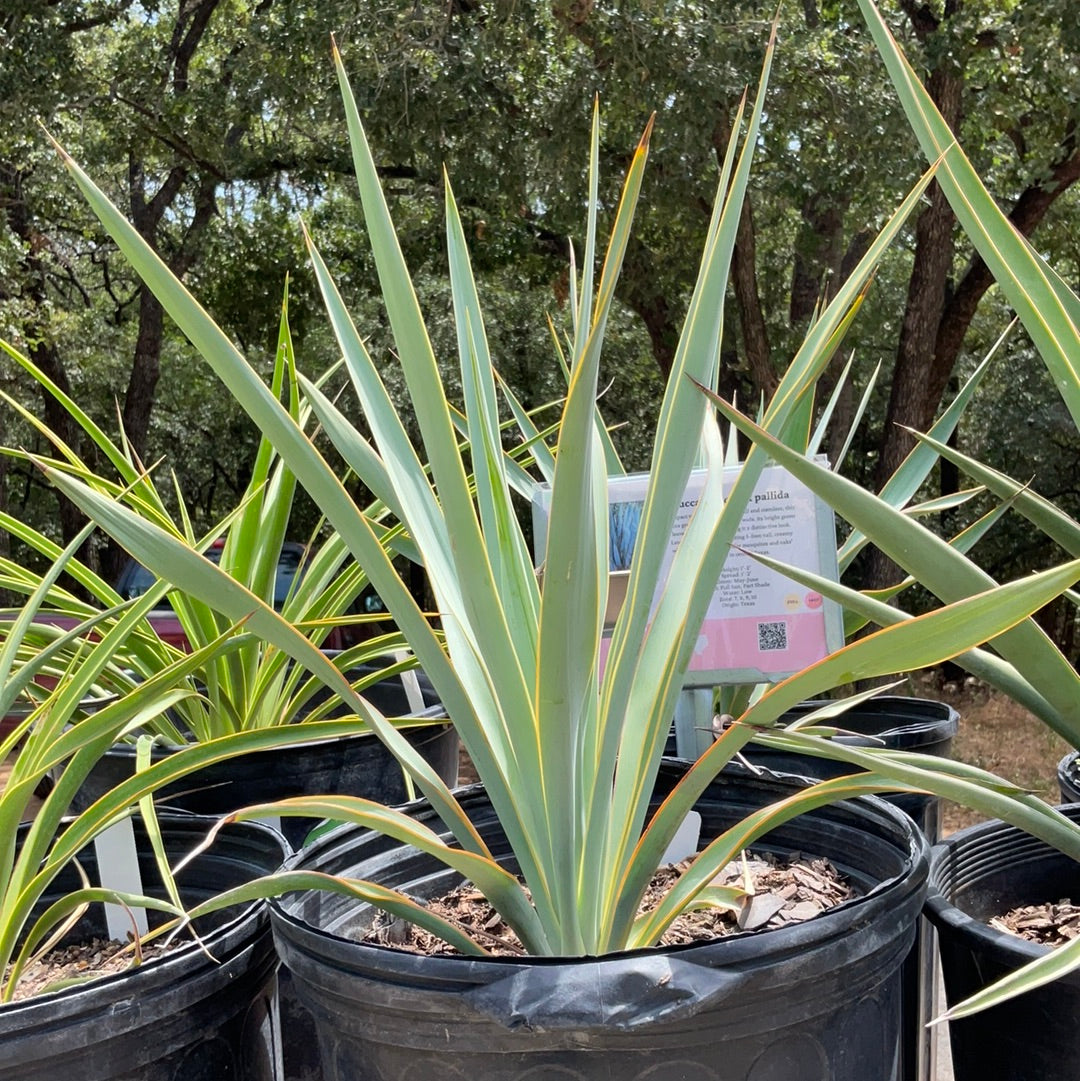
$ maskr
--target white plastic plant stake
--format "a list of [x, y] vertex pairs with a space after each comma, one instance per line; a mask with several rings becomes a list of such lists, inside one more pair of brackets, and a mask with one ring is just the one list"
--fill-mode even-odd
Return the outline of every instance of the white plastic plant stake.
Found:
[[[107, 828], [94, 839], [101, 887], [123, 893], [144, 895], [132, 821], [131, 817], [125, 817]], [[148, 932], [146, 912], [143, 908], [129, 909], [117, 904], [106, 903], [105, 910], [107, 928], [110, 939], [124, 942], [133, 931], [140, 937]]]
[[698, 852], [702, 819], [700, 813], [691, 810], [682, 822], [668, 846], [661, 861], [661, 865], [674, 864], [694, 855]]
[[[417, 672], [414, 668], [401, 672], [400, 677], [410, 714], [417, 715], [421, 714], [426, 707]], [[406, 659], [408, 654], [403, 651], [396, 651], [392, 655], [395, 660], [401, 661]]]

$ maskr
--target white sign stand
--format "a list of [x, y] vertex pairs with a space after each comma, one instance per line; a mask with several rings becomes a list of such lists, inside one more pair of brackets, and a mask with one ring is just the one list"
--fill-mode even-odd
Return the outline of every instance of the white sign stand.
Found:
[[694, 761], [712, 745], [715, 734], [712, 727], [714, 711], [714, 690], [711, 685], [706, 687], [683, 686], [676, 703], [674, 725], [677, 756]]

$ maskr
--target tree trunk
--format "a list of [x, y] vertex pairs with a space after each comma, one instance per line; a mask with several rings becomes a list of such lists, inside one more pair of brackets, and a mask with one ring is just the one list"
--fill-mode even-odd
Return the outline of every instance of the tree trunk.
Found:
[[828, 292], [834, 292], [839, 284], [832, 281], [841, 270], [842, 255], [841, 248], [844, 217], [850, 198], [844, 193], [818, 193], [808, 196], [801, 209], [802, 224], [793, 255], [791, 293], [789, 307], [789, 322], [792, 328], [803, 328], [808, 324], [819, 301]]
[[[879, 487], [893, 474], [913, 445], [911, 437], [898, 426], [905, 425], [923, 429], [931, 422], [945, 389], [955, 357], [945, 365], [935, 352], [947, 301], [954, 251], [955, 215], [937, 182], [930, 184], [929, 205], [920, 214], [917, 225], [915, 254], [892, 380], [876, 480]], [[959, 75], [939, 70], [932, 74], [927, 87], [949, 125], [956, 131], [960, 119], [963, 84]]]
[[779, 378], [771, 359], [771, 351], [761, 304], [756, 273], [756, 244], [751, 207], [748, 194], [742, 205], [733, 256], [732, 277], [746, 359], [755, 389], [766, 401], [770, 400], [778, 385]]
[[[9, 228], [22, 245], [25, 253], [21, 261], [24, 277], [24, 291], [33, 311], [45, 311], [48, 299], [47, 262], [48, 240], [35, 230], [23, 190], [24, 174], [12, 163], [0, 163], [0, 202], [5, 208]], [[72, 388], [58, 348], [43, 321], [33, 318], [21, 328], [28, 345], [26, 351], [29, 358], [62, 392], [70, 396]], [[42, 418], [47, 427], [69, 446], [79, 448], [79, 429], [67, 412], [51, 393], [41, 389]], [[72, 540], [85, 523], [85, 518], [69, 500], [60, 497], [58, 510], [61, 537], [65, 544]]]
[[624, 269], [617, 288], [620, 299], [641, 318], [645, 325], [656, 361], [666, 381], [671, 372], [679, 337], [679, 327], [666, 294], [658, 285], [658, 277], [652, 252], [636, 237], [631, 236], [624, 261]]

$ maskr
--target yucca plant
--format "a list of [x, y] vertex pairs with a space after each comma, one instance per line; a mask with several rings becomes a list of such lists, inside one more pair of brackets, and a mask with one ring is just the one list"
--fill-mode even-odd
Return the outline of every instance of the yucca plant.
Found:
[[[97, 490], [116, 499], [199, 551], [218, 546], [221, 570], [265, 602], [275, 606], [317, 646], [324, 646], [335, 629], [352, 626], [352, 647], [338, 652], [335, 663], [344, 672], [367, 664], [361, 687], [406, 668], [401, 637], [375, 625], [379, 617], [351, 613], [368, 581], [337, 536], [313, 537], [284, 602], [275, 597], [277, 563], [290, 525], [296, 482], [265, 437], [260, 440], [248, 485], [236, 507], [224, 519], [197, 537], [180, 487], [173, 482], [177, 514], [123, 437], [119, 445], [32, 362], [6, 342], [0, 348], [60, 403], [114, 473], [113, 478], [96, 472], [76, 451], [9, 395], [0, 392], [5, 402], [51, 445], [57, 455], [48, 462], [58, 468], [67, 468]], [[159, 581], [141, 596], [138, 609], [148, 614], [167, 604], [175, 614], [190, 650], [200, 650], [224, 636], [236, 638], [228, 650], [202, 652], [204, 663], [190, 674], [193, 692], [147, 726], [171, 745], [294, 722], [302, 716], [317, 721], [331, 705], [311, 703], [321, 683], [279, 651], [216, 612], [212, 607]], [[63, 638], [67, 648], [52, 651], [54, 669], [86, 644], [66, 633], [72, 626], [124, 601], [114, 588], [75, 558], [65, 559], [65, 571], [81, 590], [81, 595], [55, 581], [43, 598], [36, 619], [23, 632], [24, 647], [47, 646]], [[176, 663], [185, 652], [158, 636], [153, 620], [136, 622], [126, 640], [118, 644], [105, 676], [120, 693]], [[287, 409], [301, 427], [310, 428], [310, 411], [301, 403], [285, 298], [270, 393], [287, 401]], [[5, 512], [0, 526], [46, 559], [55, 559], [60, 547], [44, 534]], [[0, 585], [29, 597], [44, 579], [22, 561], [4, 558], [0, 563]], [[387, 513], [374, 505], [370, 517], [390, 545], [394, 535], [377, 521]], [[24, 451], [8, 448], [4, 453], [25, 459]]]
[[[6, 782], [0, 792], [0, 1003], [12, 1001], [27, 967], [75, 930], [88, 906], [105, 903], [122, 907], [131, 917], [132, 964], [139, 963], [142, 921], [133, 914], [137, 908], [162, 912], [169, 928], [187, 920], [168, 862], [153, 799], [157, 789], [242, 753], [283, 748], [297, 739], [289, 726], [270, 726], [196, 742], [151, 767], [151, 752], [161, 717], [202, 694], [194, 677], [245, 648], [241, 635], [227, 633], [164, 664], [135, 684], [117, 679], [118, 658], [125, 657], [129, 641], [144, 623], [148, 598], [140, 597], [94, 612], [44, 643], [33, 630], [41, 609], [93, 528], [90, 523], [56, 557], [0, 638], [0, 715], [21, 718], [0, 742], [0, 760], [8, 764]], [[137, 813], [145, 825], [167, 895], [153, 896], [117, 886], [92, 886], [84, 874], [82, 888], [67, 888], [84, 849], [113, 826]], [[136, 742], [140, 771], [132, 780], [105, 792], [77, 815], [70, 814], [71, 801], [102, 755], [125, 738]], [[330, 739], [356, 733], [356, 718], [313, 722], [316, 738]]]
[[[438, 692], [475, 764], [515, 855], [521, 881], [495, 860], [452, 793], [296, 628], [178, 538], [66, 471], [45, 465], [47, 474], [99, 524], [167, 582], [203, 601], [293, 658], [355, 707], [413, 776], [456, 840], [451, 845], [406, 814], [352, 798], [301, 799], [245, 812], [326, 816], [371, 827], [437, 856], [480, 888], [532, 954], [596, 954], [654, 943], [678, 913], [694, 903], [720, 868], [772, 826], [826, 802], [885, 787], [928, 788], [1013, 819], [1079, 856], [1080, 830], [1044, 805], [975, 769], [880, 752], [868, 756], [869, 773], [812, 786], [710, 842], [653, 914], [638, 918], [638, 902], [679, 825], [707, 784], [757, 732], [770, 727], [794, 703], [857, 679], [934, 664], [1006, 632], [1080, 576], [1080, 563], [979, 592], [851, 644], [760, 696], [694, 765], [651, 819], [649, 802], [682, 680], [710, 596], [766, 453], [753, 449], [730, 496], [721, 495], [722, 440], [705, 387], [716, 386], [724, 296], [739, 210], [758, 136], [773, 45], [752, 108], [739, 110], [736, 138], [724, 163], [698, 278], [658, 421], [649, 487], [622, 605], [601, 677], [600, 664], [608, 575], [605, 433], [597, 420], [597, 375], [604, 335], [648, 151], [648, 127], [629, 168], [597, 279], [599, 118], [594, 116], [585, 250], [574, 283], [566, 350], [570, 381], [555, 451], [536, 455], [539, 471], [553, 483], [542, 590], [514, 509], [513, 494], [525, 483], [502, 452], [497, 385], [461, 224], [449, 183], [446, 188], [447, 240], [463, 393], [467, 459], [377, 178], [377, 172], [340, 59], [338, 69], [366, 224], [409, 396], [431, 468], [428, 474], [315, 246], [307, 239], [315, 273], [374, 446], [313, 384], [299, 377], [313, 412], [344, 460], [389, 509], [423, 562], [436, 600], [439, 630], [416, 604], [390, 558], [377, 524], [359, 507], [298, 424], [209, 317], [85, 174], [64, 155], [75, 181], [138, 272], [325, 513], [328, 521], [368, 576]], [[762, 419], [762, 429], [784, 443], [805, 420], [817, 378], [839, 346], [876, 264], [926, 187], [929, 173], [887, 223], [856, 271], [814, 323]], [[318, 880], [322, 887], [354, 893], [439, 933], [465, 952], [484, 953], [483, 946], [400, 893], [364, 882]], [[703, 495], [664, 581], [659, 573], [680, 496], [695, 465], [708, 471]], [[311, 885], [312, 878], [296, 873], [246, 888], [245, 896]], [[838, 708], [814, 717], [820, 731], [799, 738], [830, 754], [819, 728]], [[130, 782], [129, 795], [153, 789], [155, 766]]]

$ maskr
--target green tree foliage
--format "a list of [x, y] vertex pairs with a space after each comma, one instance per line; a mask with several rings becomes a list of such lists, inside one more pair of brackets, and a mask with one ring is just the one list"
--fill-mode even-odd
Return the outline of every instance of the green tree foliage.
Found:
[[[759, 58], [775, 6], [762, 0], [638, 0], [600, 5], [591, 0], [456, 0], [435, 4], [322, 0], [7, 0], [0, 24], [0, 329], [107, 421], [116, 398], [127, 433], [148, 463], [165, 454], [192, 503], [210, 515], [242, 488], [253, 436], [193, 367], [187, 350], [74, 198], [35, 122], [38, 116], [131, 213], [139, 230], [255, 359], [272, 347], [282, 280], [294, 271], [292, 314], [303, 365], [316, 372], [335, 358], [315, 311], [295, 223], [304, 215], [379, 355], [393, 360], [357, 218], [328, 55], [329, 34], [336, 31], [437, 339], [447, 301], [440, 221], [442, 169], [452, 173], [492, 318], [492, 346], [501, 370], [528, 404], [538, 406], [559, 394], [548, 341], [523, 340], [539, 311], [565, 321], [567, 247], [580, 225], [581, 173], [591, 98], [602, 99], [604, 176], [616, 178], [650, 113], [658, 115], [635, 247], [628, 253], [614, 326], [620, 345], [605, 404], [629, 464], [641, 465], [640, 424], [650, 420], [680, 327], [731, 118]], [[848, 0], [802, 0], [784, 5], [776, 78], [735, 259], [722, 391], [748, 402], [770, 392], [822, 296], [846, 276], [871, 232], [921, 172], [921, 160], [853, 3]], [[1079, 33], [1066, 0], [894, 0], [885, 10], [967, 150], [1020, 229], [1075, 268], [1072, 187], [1080, 171], [1075, 129]], [[868, 483], [893, 467], [907, 446], [903, 424], [926, 428], [959, 367], [981, 353], [1008, 316], [991, 293], [985, 269], [959, 239], [946, 203], [933, 188], [904, 242], [880, 273], [851, 339], [864, 373], [881, 360], [888, 377], [853, 466]], [[1, 489], [40, 519], [36, 482], [20, 475]], [[67, 511], [59, 530], [70, 537], [78, 519]]]

